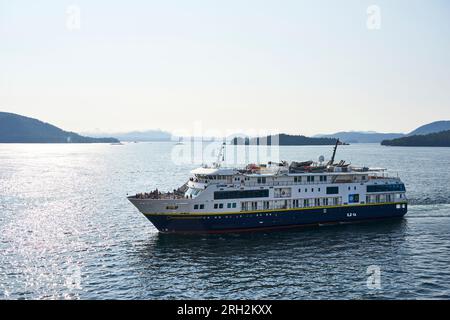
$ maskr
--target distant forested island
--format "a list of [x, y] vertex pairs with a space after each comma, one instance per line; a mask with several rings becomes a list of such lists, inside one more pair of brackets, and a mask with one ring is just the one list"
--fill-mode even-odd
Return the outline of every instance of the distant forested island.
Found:
[[387, 133], [369, 132], [347, 131], [342, 132], [338, 132], [333, 134], [322, 134], [316, 135], [313, 137], [330, 138], [337, 138], [342, 141], [349, 143], [379, 143], [384, 140], [388, 139], [392, 139], [399, 138], [406, 135], [402, 133]]
[[437, 121], [423, 125], [408, 133], [382, 133], [371, 131], [344, 131], [331, 134], [318, 134], [313, 137], [332, 138], [337, 138], [341, 141], [349, 143], [380, 143], [384, 140], [391, 140], [399, 138], [417, 135], [423, 135], [431, 133], [435, 133], [443, 131], [450, 130], [450, 121], [446, 120], [440, 120], [442, 121]]
[[112, 138], [95, 138], [83, 136], [73, 132], [67, 132], [53, 125], [31, 118], [12, 113], [0, 112], [0, 143], [118, 143], [119, 140]]
[[314, 145], [334, 145], [337, 139], [341, 140], [344, 144], [351, 143], [381, 143], [382, 145], [403, 146], [449, 146], [448, 134], [445, 133], [450, 131], [450, 121], [444, 120], [442, 121], [437, 121], [423, 125], [408, 133], [389, 133], [367, 132], [348, 131], [338, 132], [334, 134], [320, 134], [312, 137], [308, 137], [301, 135], [293, 135], [283, 134], [252, 138], [244, 137], [236, 137], [231, 140], [231, 144], [236, 145], [272, 145], [291, 146]]
[[418, 146], [423, 147], [427, 146], [434, 147], [450, 147], [450, 130], [443, 131], [436, 133], [432, 133], [424, 135], [416, 135], [404, 137], [396, 139], [388, 140], [383, 140], [380, 144], [387, 146]]
[[334, 145], [337, 139], [333, 138], [316, 138], [308, 137], [301, 135], [296, 135], [281, 134], [277, 135], [274, 135], [263, 137], [250, 138], [246, 137], [235, 137], [231, 142], [232, 145], [272, 145], [289, 146], [312, 145]]

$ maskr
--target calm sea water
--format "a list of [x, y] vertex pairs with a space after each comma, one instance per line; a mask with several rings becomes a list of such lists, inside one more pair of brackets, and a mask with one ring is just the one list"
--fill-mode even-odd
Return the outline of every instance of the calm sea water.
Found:
[[[389, 148], [376, 145], [353, 145], [339, 148], [337, 158], [368, 166], [388, 167], [405, 181], [412, 205], [404, 220], [329, 227], [322, 227], [280, 232], [202, 236], [161, 235], [126, 199], [126, 194], [156, 188], [170, 190], [184, 183], [194, 165], [175, 165], [171, 159], [174, 143], [139, 143], [120, 146], [104, 145], [0, 145], [0, 298], [5, 299], [226, 299], [303, 299], [450, 298], [450, 148]], [[331, 154], [331, 147], [282, 147], [281, 154], [285, 160], [307, 160]], [[367, 268], [375, 265], [381, 272], [379, 289], [370, 289], [367, 285]]]

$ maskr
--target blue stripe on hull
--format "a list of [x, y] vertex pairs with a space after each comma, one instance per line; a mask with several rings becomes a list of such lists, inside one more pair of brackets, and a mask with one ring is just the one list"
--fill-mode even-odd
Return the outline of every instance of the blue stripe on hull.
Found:
[[188, 216], [162, 215], [148, 215], [147, 217], [161, 233], [218, 233], [290, 228], [314, 225], [341, 223], [351, 223], [369, 220], [393, 218], [399, 218], [404, 216], [407, 212], [407, 207], [400, 209], [396, 208], [396, 204], [385, 204], [387, 205], [355, 206], [346, 206], [323, 209], [315, 209], [283, 211], [273, 211], [269, 213], [245, 213], [222, 215]]

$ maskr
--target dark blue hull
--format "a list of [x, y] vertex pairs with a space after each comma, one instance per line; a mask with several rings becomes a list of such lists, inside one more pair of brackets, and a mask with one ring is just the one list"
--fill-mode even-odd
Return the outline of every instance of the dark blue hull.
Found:
[[407, 212], [407, 205], [404, 203], [400, 204], [392, 203], [387, 204], [343, 206], [321, 208], [261, 211], [259, 212], [248, 212], [193, 215], [188, 214], [180, 215], [145, 215], [161, 233], [215, 233], [238, 232], [290, 228], [306, 226], [321, 225], [343, 223], [353, 223], [362, 221], [403, 217]]

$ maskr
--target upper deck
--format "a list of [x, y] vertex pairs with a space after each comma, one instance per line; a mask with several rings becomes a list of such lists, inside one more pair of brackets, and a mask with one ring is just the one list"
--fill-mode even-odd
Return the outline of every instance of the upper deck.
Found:
[[244, 168], [215, 168], [203, 167], [191, 171], [192, 176], [189, 180], [188, 186], [190, 187], [203, 189], [212, 184], [227, 185], [264, 186], [292, 185], [303, 184], [319, 184], [340, 183], [363, 182], [375, 179], [399, 179], [387, 176], [386, 169], [380, 168], [357, 167], [346, 164], [342, 161], [336, 165], [323, 165], [309, 161], [302, 163], [294, 163], [288, 164], [287, 162], [265, 165], [257, 165], [253, 164], [249, 165]]

